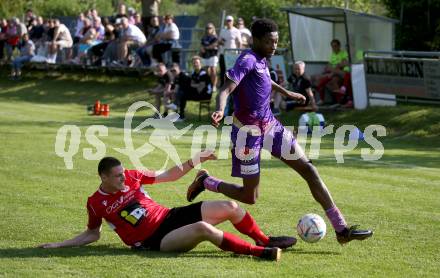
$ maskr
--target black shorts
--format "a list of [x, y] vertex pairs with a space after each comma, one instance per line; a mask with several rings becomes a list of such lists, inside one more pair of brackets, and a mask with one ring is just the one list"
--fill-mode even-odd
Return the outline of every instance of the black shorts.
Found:
[[160, 251], [160, 245], [162, 240], [168, 233], [181, 227], [201, 221], [202, 221], [201, 208], [202, 202], [198, 202], [187, 206], [172, 208], [167, 215], [165, 219], [157, 229], [150, 237], [143, 241], [140, 247], [134, 249], [144, 249], [149, 250]]

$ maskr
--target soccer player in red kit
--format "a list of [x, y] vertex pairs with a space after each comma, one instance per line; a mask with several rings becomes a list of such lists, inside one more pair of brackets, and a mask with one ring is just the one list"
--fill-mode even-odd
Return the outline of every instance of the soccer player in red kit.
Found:
[[[96, 192], [87, 201], [88, 220], [87, 229], [76, 237], [60, 242], [41, 244], [41, 248], [55, 248], [85, 245], [97, 241], [100, 236], [102, 220], [103, 218], [125, 243], [135, 249], [141, 249], [161, 251], [188, 251], [194, 248], [202, 241], [209, 241], [223, 250], [233, 252], [237, 254], [245, 254], [272, 260], [279, 260], [282, 248], [290, 247], [296, 243], [281, 237], [268, 237], [260, 229], [250, 214], [240, 207], [233, 201], [205, 201], [182, 207], [178, 207], [170, 209], [155, 202], [144, 189], [143, 185], [174, 181], [180, 178], [193, 168], [196, 160], [202, 162], [216, 158], [212, 151], [205, 151], [198, 154], [195, 158], [161, 173], [150, 171], [125, 170], [120, 161], [112, 157], [103, 158], [98, 165], [98, 173], [101, 179], [101, 184]], [[251, 244], [230, 233], [222, 231], [213, 226], [228, 220], [237, 230], [253, 239], [257, 245]]]

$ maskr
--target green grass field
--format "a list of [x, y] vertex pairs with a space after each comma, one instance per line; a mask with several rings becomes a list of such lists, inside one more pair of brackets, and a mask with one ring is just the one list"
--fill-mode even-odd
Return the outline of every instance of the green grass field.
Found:
[[[119, 156], [127, 168], [132, 167], [129, 159], [113, 150], [124, 146], [123, 135], [124, 113], [129, 105], [137, 100], [148, 100], [143, 90], [148, 82], [136, 80], [89, 80], [57, 78], [28, 78], [19, 84], [0, 77], [0, 213], [0, 276], [13, 277], [173, 277], [372, 277], [438, 277], [440, 269], [440, 238], [440, 115], [438, 108], [407, 106], [392, 108], [377, 108], [359, 112], [334, 112], [325, 114], [329, 124], [356, 124], [362, 129], [371, 124], [382, 124], [387, 128], [388, 136], [379, 139], [384, 145], [386, 154], [377, 162], [362, 161], [359, 148], [368, 146], [363, 142], [354, 150], [345, 155], [345, 163], [337, 164], [333, 154], [333, 141], [331, 135], [323, 139], [320, 158], [314, 161], [337, 203], [349, 222], [375, 231], [374, 237], [364, 242], [353, 242], [342, 248], [336, 241], [334, 233], [326, 219], [328, 235], [317, 244], [308, 244], [301, 241], [292, 249], [284, 251], [280, 263], [268, 262], [245, 256], [237, 256], [217, 250], [215, 246], [205, 242], [187, 254], [170, 254], [154, 252], [132, 252], [105, 224], [100, 242], [80, 248], [45, 250], [35, 248], [37, 244], [69, 238], [83, 231], [87, 220], [85, 205], [88, 196], [96, 190], [99, 182], [96, 172], [97, 161], [83, 159], [82, 150], [91, 147], [85, 139], [86, 129], [91, 125], [101, 124], [108, 126], [108, 136], [99, 138], [106, 144], [107, 155]], [[258, 204], [245, 207], [252, 213], [266, 233], [276, 235], [296, 235], [296, 222], [303, 214], [312, 212], [325, 216], [318, 204], [313, 200], [305, 182], [295, 173], [277, 160], [262, 161], [262, 184]], [[56, 155], [54, 148], [57, 130], [65, 124], [79, 125], [82, 135], [78, 153], [73, 158], [73, 170], [67, 170], [62, 159]], [[154, 199], [169, 207], [186, 204], [185, 195], [187, 186], [193, 179], [194, 171], [177, 182], [152, 186], [147, 188]], [[204, 165], [213, 174], [229, 181], [240, 181], [230, 177], [230, 159], [209, 162]], [[91, 104], [98, 98], [111, 104], [111, 116], [107, 118], [87, 116], [86, 105]], [[189, 158], [193, 130], [182, 138], [173, 141], [182, 159]], [[156, 150], [141, 160], [147, 167], [159, 167], [163, 162], [163, 152]], [[297, 122], [298, 113], [290, 113], [282, 116], [283, 124], [292, 125]], [[137, 147], [148, 140], [148, 133], [132, 134]], [[199, 199], [227, 199], [222, 195], [206, 192]], [[233, 231], [231, 224], [221, 224], [221, 229]], [[187, 114], [190, 120], [197, 120], [195, 112]], [[208, 123], [206, 114], [204, 122], [191, 121], [197, 125]], [[191, 103], [188, 110], [197, 111], [195, 103]], [[140, 113], [135, 119], [140, 122], [144, 116]]]

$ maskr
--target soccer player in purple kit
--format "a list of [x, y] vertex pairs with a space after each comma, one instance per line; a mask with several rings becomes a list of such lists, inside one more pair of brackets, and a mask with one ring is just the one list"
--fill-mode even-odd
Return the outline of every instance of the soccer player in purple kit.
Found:
[[[274, 157], [278, 158], [302, 176], [307, 182], [314, 199], [321, 205], [335, 230], [337, 240], [341, 245], [353, 240], [363, 240], [372, 236], [373, 232], [369, 230], [358, 230], [356, 226], [348, 226], [342, 214], [335, 204], [330, 193], [317, 170], [306, 156], [290, 131], [285, 128], [273, 115], [270, 108], [270, 99], [271, 91], [275, 90], [287, 97], [305, 103], [305, 96], [289, 91], [278, 85], [270, 79], [267, 59], [275, 53], [278, 41], [278, 28], [275, 22], [269, 19], [257, 19], [252, 25], [253, 46], [251, 50], [245, 51], [238, 57], [233, 68], [226, 73], [226, 81], [220, 90], [217, 100], [217, 108], [211, 118], [213, 126], [218, 127], [224, 116], [224, 110], [228, 95], [232, 93], [235, 111], [234, 110], [231, 138], [233, 144], [232, 153], [232, 176], [242, 178], [243, 186], [229, 183], [209, 175], [205, 169], [198, 172], [194, 181], [189, 187], [187, 193], [187, 198], [190, 202], [205, 189], [223, 194], [233, 199], [249, 204], [254, 204], [258, 197], [258, 190], [260, 183], [260, 154], [262, 148], [268, 149]], [[296, 158], [291, 158], [292, 153]]]

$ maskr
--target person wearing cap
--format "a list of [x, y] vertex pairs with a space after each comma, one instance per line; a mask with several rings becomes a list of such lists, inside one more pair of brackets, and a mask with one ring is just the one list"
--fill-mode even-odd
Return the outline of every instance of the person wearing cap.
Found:
[[225, 19], [225, 28], [220, 31], [219, 39], [218, 43], [220, 47], [219, 46], [220, 60], [220, 85], [224, 85], [224, 76], [226, 72], [226, 68], [224, 54], [224, 49], [234, 49], [241, 48], [241, 34], [239, 30], [234, 26], [234, 18], [229, 14]]

